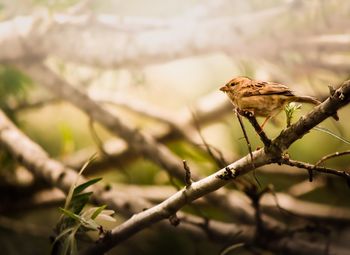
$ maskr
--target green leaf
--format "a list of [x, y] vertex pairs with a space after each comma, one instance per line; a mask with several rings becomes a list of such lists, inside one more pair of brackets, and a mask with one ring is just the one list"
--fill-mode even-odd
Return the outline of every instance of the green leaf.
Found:
[[95, 219], [106, 207], [108, 205], [105, 205], [98, 207], [93, 214], [92, 213], [91, 219]]
[[81, 220], [80, 216], [70, 211], [60, 207], [59, 209], [62, 213], [68, 217], [80, 222]]
[[[96, 153], [94, 153], [85, 163], [80, 170], [78, 174], [78, 176], [81, 176], [83, 172], [90, 163], [96, 159]], [[78, 181], [77, 179], [76, 183]]]
[[88, 187], [100, 181], [101, 180], [103, 179], [101, 178], [96, 178], [92, 179], [82, 184], [81, 184], [75, 188], [73, 192], [73, 196], [78, 194], [85, 190]]
[[93, 193], [91, 192], [85, 192], [87, 193], [83, 193], [73, 196], [72, 200], [70, 204], [69, 209], [76, 214], [80, 214], [80, 213], [84, 207], [89, 201], [90, 197]]
[[82, 174], [83, 172], [89, 164], [90, 163], [95, 159], [96, 155], [97, 154], [93, 154], [82, 167], [79, 172], [75, 181], [75, 182], [70, 188], [69, 192], [68, 192], [64, 208], [66, 208], [67, 209], [70, 203], [74, 193], [75, 187], [79, 180], [79, 178]]
[[83, 199], [85, 200], [86, 198], [89, 199], [90, 197], [93, 193], [94, 192], [86, 192], [78, 194], [77, 194], [73, 196], [72, 201], [72, 203], [75, 202], [79, 201]]

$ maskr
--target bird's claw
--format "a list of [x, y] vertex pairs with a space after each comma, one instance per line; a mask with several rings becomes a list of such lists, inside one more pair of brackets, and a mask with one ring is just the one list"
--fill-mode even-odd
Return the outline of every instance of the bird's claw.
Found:
[[241, 110], [239, 109], [238, 111], [240, 115], [245, 116], [243, 117], [248, 117], [249, 118], [254, 117], [254, 113], [252, 111], [246, 110]]

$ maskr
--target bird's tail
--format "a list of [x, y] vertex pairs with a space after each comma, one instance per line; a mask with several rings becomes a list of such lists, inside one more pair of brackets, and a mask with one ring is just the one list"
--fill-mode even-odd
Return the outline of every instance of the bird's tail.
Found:
[[[309, 96], [295, 96], [292, 101], [295, 102], [303, 103], [307, 103], [317, 105], [319, 105], [321, 102], [317, 99], [313, 97]], [[332, 115], [333, 118], [338, 121], [339, 119], [339, 117], [336, 112], [334, 115]]]
[[293, 98], [293, 102], [306, 103], [317, 105], [319, 105], [321, 102], [315, 98], [310, 96], [296, 96], [294, 97]]

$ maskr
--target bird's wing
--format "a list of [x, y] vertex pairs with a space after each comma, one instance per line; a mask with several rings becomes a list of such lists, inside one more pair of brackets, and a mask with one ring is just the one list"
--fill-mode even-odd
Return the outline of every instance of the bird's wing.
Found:
[[259, 81], [253, 81], [243, 89], [243, 96], [250, 97], [248, 96], [267, 95], [277, 95], [294, 96], [293, 92], [286, 86], [283, 85], [278, 83]]

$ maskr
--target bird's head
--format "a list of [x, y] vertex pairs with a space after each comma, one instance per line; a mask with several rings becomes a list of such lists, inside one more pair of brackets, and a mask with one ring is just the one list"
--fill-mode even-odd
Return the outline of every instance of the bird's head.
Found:
[[226, 93], [226, 92], [233, 91], [237, 85], [252, 81], [248, 78], [243, 76], [239, 76], [231, 80], [219, 89], [222, 91]]

